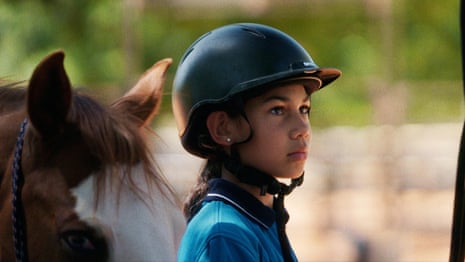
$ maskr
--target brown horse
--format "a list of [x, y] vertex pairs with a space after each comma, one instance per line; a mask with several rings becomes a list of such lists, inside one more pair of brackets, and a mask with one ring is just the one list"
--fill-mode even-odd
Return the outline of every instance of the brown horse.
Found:
[[63, 65], [64, 52], [58, 51], [49, 55], [36, 67], [26, 89], [9, 83], [0, 88], [0, 261], [28, 260], [39, 261], [171, 261], [176, 259], [176, 249], [184, 228], [184, 219], [172, 191], [156, 167], [149, 138], [155, 134], [147, 127], [160, 105], [165, 73], [171, 63], [170, 59], [161, 60], [146, 72], [132, 89], [110, 106], [104, 106], [93, 99], [72, 89]]

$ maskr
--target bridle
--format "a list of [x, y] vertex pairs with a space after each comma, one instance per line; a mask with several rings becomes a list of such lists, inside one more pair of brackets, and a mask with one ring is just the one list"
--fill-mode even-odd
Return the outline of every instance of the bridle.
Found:
[[27, 246], [26, 229], [26, 225], [24, 213], [24, 208], [22, 202], [22, 198], [21, 194], [24, 181], [24, 177], [21, 166], [21, 158], [23, 147], [26, 128], [27, 123], [27, 119], [24, 119], [19, 132], [17, 138], [14, 155], [12, 170], [12, 219], [13, 235], [14, 249], [16, 261], [20, 262], [24, 262], [28, 261]]

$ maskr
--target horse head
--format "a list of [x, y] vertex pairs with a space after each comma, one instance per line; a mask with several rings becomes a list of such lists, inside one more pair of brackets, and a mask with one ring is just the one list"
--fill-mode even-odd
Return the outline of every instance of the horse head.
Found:
[[[12, 225], [12, 211], [16, 208], [11, 186], [14, 182], [14, 164], [20, 156], [20, 167], [23, 177], [20, 208], [24, 212], [25, 251], [31, 261], [94, 261], [175, 259], [177, 245], [184, 228], [184, 222], [173, 193], [155, 165], [148, 137], [153, 133], [148, 126], [160, 106], [165, 73], [171, 63], [170, 59], [161, 60], [143, 74], [135, 86], [110, 106], [104, 106], [88, 96], [80, 94], [73, 90], [63, 65], [64, 53], [59, 50], [46, 57], [35, 69], [24, 94], [16, 94], [17, 99], [11, 99], [12, 106], [0, 106], [0, 125], [4, 125], [0, 131], [0, 146], [5, 149], [0, 155], [0, 171], [3, 178], [0, 188], [0, 261], [14, 261], [13, 232], [17, 230]], [[18, 135], [20, 123], [24, 119], [25, 124], [21, 154], [15, 158], [13, 152], [16, 143], [10, 140]], [[22, 93], [17, 88], [6, 88], [10, 91], [0, 91], [0, 104], [3, 93]]]

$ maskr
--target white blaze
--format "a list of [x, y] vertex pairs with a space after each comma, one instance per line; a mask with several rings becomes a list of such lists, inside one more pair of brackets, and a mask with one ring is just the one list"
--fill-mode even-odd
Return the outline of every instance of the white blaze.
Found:
[[[75, 210], [81, 220], [92, 226], [99, 227], [106, 234], [112, 261], [176, 261], [176, 254], [178, 245], [185, 226], [185, 222], [179, 207], [165, 197], [155, 185], [152, 189], [153, 191], [149, 198], [143, 201], [125, 185], [122, 186], [118, 207], [117, 188], [111, 189], [107, 188], [104, 195], [100, 197], [97, 210], [94, 210], [95, 196], [94, 191], [96, 174], [92, 174], [71, 191], [77, 200]], [[139, 175], [135, 178], [137, 185], [148, 191], [142, 176], [143, 169], [137, 165], [131, 172], [135, 175]], [[106, 186], [110, 185], [108, 180]]]

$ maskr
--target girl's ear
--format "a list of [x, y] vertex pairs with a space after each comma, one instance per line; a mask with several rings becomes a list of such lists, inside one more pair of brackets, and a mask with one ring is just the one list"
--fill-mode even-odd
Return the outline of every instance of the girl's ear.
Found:
[[234, 120], [230, 118], [226, 112], [222, 111], [216, 111], [209, 114], [207, 118], [206, 124], [209, 131], [210, 135], [214, 142], [220, 145], [226, 146], [231, 145], [234, 139], [233, 137], [236, 132], [235, 127]]

